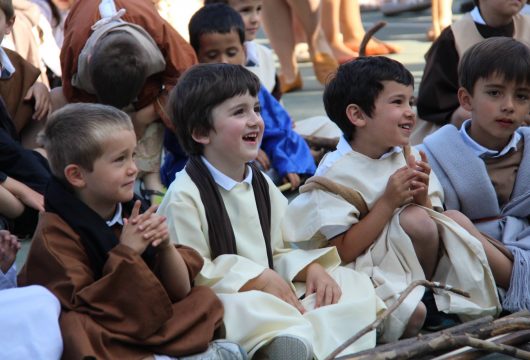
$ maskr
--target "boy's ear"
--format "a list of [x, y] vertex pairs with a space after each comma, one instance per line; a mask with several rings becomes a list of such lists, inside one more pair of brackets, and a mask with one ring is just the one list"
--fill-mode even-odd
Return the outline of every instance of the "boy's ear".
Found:
[[354, 104], [349, 104], [346, 109], [346, 114], [349, 120], [354, 126], [359, 127], [364, 127], [366, 124], [366, 115], [364, 112], [358, 105]]
[[64, 171], [64, 175], [67, 181], [75, 188], [82, 188], [84, 187], [86, 183], [83, 174], [83, 172], [80, 166], [75, 164], [70, 164], [65, 167]]
[[195, 142], [205, 145], [210, 143], [210, 139], [209, 134], [203, 131], [200, 131], [196, 129], [192, 131], [192, 137]]
[[462, 108], [469, 112], [473, 110], [472, 101], [472, 96], [464, 87], [460, 87], [458, 90], [458, 94], [457, 92], [459, 102]]

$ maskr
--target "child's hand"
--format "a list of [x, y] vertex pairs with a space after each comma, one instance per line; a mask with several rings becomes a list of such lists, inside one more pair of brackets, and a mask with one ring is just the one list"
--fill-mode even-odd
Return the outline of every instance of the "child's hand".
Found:
[[0, 230], [0, 270], [5, 274], [10, 269], [14, 262], [16, 258], [17, 253], [20, 248], [20, 244], [16, 236], [11, 234], [6, 230]]
[[289, 173], [286, 175], [286, 179], [291, 185], [291, 190], [295, 190], [296, 189], [300, 186], [301, 180], [299, 175], [295, 173]]
[[307, 266], [306, 274], [306, 297], [313, 293], [316, 293], [316, 308], [327, 305], [336, 304], [339, 300], [342, 294], [340, 287], [336, 282], [319, 263], [313, 263]]
[[266, 269], [256, 280], [256, 289], [266, 292], [275, 296], [288, 303], [296, 308], [303, 314], [305, 310], [292, 289], [283, 278], [278, 275], [275, 271], [270, 269]]
[[416, 178], [412, 181], [411, 189], [417, 190], [413, 198], [414, 203], [424, 206], [430, 207], [430, 202], [428, 196], [429, 181], [430, 177], [429, 177], [431, 170], [426, 154], [422, 151], [420, 151], [421, 160], [417, 162], [413, 155], [411, 154], [407, 160], [408, 167], [416, 171]]
[[137, 139], [141, 139], [143, 136], [148, 126], [152, 123], [156, 121], [159, 117], [155, 110], [154, 104], [150, 104], [139, 110], [135, 112], [128, 114], [131, 118]]
[[52, 102], [51, 102], [49, 89], [41, 82], [36, 82], [28, 91], [23, 100], [30, 101], [33, 97], [35, 101], [33, 119], [40, 121], [46, 118], [48, 114], [52, 112]]
[[416, 190], [411, 189], [412, 183], [415, 177], [415, 170], [411, 169], [407, 166], [405, 166], [397, 170], [389, 179], [384, 193], [380, 200], [384, 201], [390, 207], [394, 209], [398, 208], [412, 201]]
[[270, 160], [265, 152], [261, 149], [259, 149], [258, 152], [258, 154], [255, 160], [261, 165], [264, 170], [265, 171], [266, 171], [270, 169]]
[[167, 226], [165, 222], [166, 218], [155, 213], [157, 206], [151, 206], [147, 211], [142, 214], [139, 214], [140, 208], [140, 201], [136, 201], [130, 216], [129, 219], [124, 219], [124, 227], [120, 239], [120, 243], [127, 245], [138, 254], [142, 254], [150, 244], [157, 246], [169, 240]]

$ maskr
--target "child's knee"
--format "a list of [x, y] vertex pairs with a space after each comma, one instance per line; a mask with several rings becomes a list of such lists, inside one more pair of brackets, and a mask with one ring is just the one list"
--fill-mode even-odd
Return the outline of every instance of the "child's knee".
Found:
[[417, 242], [430, 241], [438, 238], [438, 232], [437, 225], [425, 210], [416, 206], [410, 206], [403, 210], [400, 216], [400, 223], [403, 229], [415, 243]]
[[472, 224], [468, 217], [459, 211], [457, 210], [447, 210], [443, 212], [443, 216], [444, 215], [450, 218], [458, 224], [463, 227], [466, 228]]

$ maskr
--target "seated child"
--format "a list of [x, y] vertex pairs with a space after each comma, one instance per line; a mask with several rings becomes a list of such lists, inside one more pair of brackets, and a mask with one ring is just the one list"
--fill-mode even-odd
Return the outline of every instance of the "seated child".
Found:
[[245, 41], [244, 45], [246, 53], [246, 61], [245, 66], [251, 71], [258, 76], [263, 86], [278, 100], [281, 98], [281, 93], [277, 75], [276, 74], [276, 67], [273, 53], [271, 49], [255, 41], [257, 33], [261, 25], [261, 15], [263, 0], [205, 0], [205, 5], [217, 3], [222, 3], [230, 6], [240, 14], [243, 20], [245, 27]]
[[[60, 323], [64, 339], [64, 359], [79, 359], [90, 357], [105, 359], [146, 359], [158, 354], [178, 357], [203, 352], [222, 324], [223, 307], [215, 295], [208, 287], [193, 287], [192, 283], [202, 266], [202, 258], [193, 250], [186, 247], [176, 247], [170, 243], [165, 218], [155, 214], [153, 206], [140, 215], [140, 201], [133, 201], [134, 182], [138, 171], [134, 161], [136, 138], [131, 120], [126, 113], [106, 105], [77, 103], [68, 105], [57, 111], [49, 118], [44, 131], [43, 141], [48, 154], [53, 176], [45, 195], [45, 212], [41, 215], [26, 262], [19, 276], [19, 282], [24, 285], [39, 284], [49, 289], [61, 302], [62, 309]], [[225, 350], [233, 354], [232, 359], [244, 358], [237, 344], [221, 343], [213, 347], [228, 345]]]
[[196, 62], [195, 54], [189, 45], [158, 13], [151, 1], [141, 0], [105, 0], [101, 1], [78, 1], [72, 6], [65, 24], [65, 36], [61, 54], [62, 76], [63, 88], [55, 94], [59, 102], [97, 102], [114, 106], [130, 113], [139, 142], [136, 161], [140, 171], [139, 176], [144, 182], [146, 198], [164, 190], [160, 181], [160, 164], [164, 126], [170, 127], [171, 123], [164, 110], [168, 92], [176, 83], [181, 73]]
[[[487, 38], [501, 36], [514, 38], [530, 46], [530, 18], [519, 13], [526, 1], [501, 1], [475, 0], [477, 7], [443, 30], [440, 36], [433, 44], [425, 56], [426, 63], [419, 89], [417, 104], [418, 115], [421, 119], [438, 127], [451, 123], [459, 128], [463, 121], [469, 118], [470, 114], [459, 103], [457, 93], [459, 88], [458, 73], [457, 69], [459, 60], [467, 49], [473, 45]], [[498, 53], [502, 58], [506, 55]]]
[[51, 176], [47, 161], [37, 152], [23, 148], [21, 144], [13, 139], [14, 128], [4, 103], [0, 100], [0, 224], [0, 228], [8, 229], [19, 237], [31, 236], [37, 224], [38, 212], [44, 210], [44, 200], [43, 195], [47, 184]]
[[[42, 82], [37, 81], [41, 71], [33, 66], [14, 51], [0, 47], [0, 95], [5, 103], [14, 125], [15, 129], [14, 139], [21, 140], [25, 147], [33, 148], [37, 147], [35, 139], [37, 133], [51, 109], [49, 90]], [[11, 32], [15, 21], [15, 15], [12, 0], [2, 0], [0, 4], [0, 44], [6, 35]]]
[[[185, 169], [177, 174], [159, 208], [159, 213], [167, 217], [171, 239], [194, 248], [201, 254], [205, 263], [195, 282], [212, 287], [225, 306], [224, 322], [228, 339], [240, 343], [251, 357], [277, 359], [322, 359], [357, 331], [374, 320], [380, 303], [367, 276], [339, 266], [340, 262], [334, 247], [309, 251], [286, 249], [282, 232], [282, 222], [287, 201], [269, 178], [263, 175], [252, 162], [256, 158], [264, 128], [258, 97], [260, 86], [259, 79], [241, 65], [221, 64], [200, 64], [191, 68], [183, 75], [170, 95], [170, 106], [180, 143], [190, 157]], [[375, 333], [372, 332], [347, 348], [345, 354], [375, 346]]]
[[0, 324], [0, 348], [4, 359], [60, 359], [62, 352], [62, 341], [59, 325], [60, 305], [55, 296], [42, 286], [30, 286], [17, 288], [16, 279], [16, 268], [15, 259], [20, 246], [17, 237], [11, 234], [6, 230], [0, 230]]
[[[326, 87], [324, 94], [324, 105], [329, 117], [341, 128], [344, 134], [339, 141], [336, 151], [327, 154], [319, 165], [314, 178], [308, 179], [299, 196], [290, 203], [286, 218], [286, 227], [292, 235], [291, 241], [313, 246], [336, 245], [341, 261], [370, 276], [376, 287], [376, 293], [389, 305], [393, 304], [410, 282], [422, 279], [442, 282], [469, 292], [470, 299], [452, 293], [440, 292], [434, 297], [439, 311], [471, 317], [494, 315], [500, 311], [494, 280], [480, 242], [449, 218], [432, 209], [442, 210], [442, 191], [423, 154], [407, 154], [402, 148], [408, 149], [409, 136], [415, 124], [415, 115], [412, 108], [414, 80], [411, 73], [400, 63], [385, 57], [364, 57], [341, 65]], [[394, 340], [402, 336], [415, 335], [421, 327], [425, 316], [425, 307], [421, 301], [425, 289], [417, 287], [387, 322], [381, 341]], [[427, 311], [437, 310], [431, 302], [426, 301]], [[431, 328], [444, 324], [428, 324]], [[439, 320], [440, 314], [432, 312]]]
[[459, 66], [459, 77], [461, 86], [457, 93], [461, 107], [472, 114], [459, 130], [451, 125], [447, 125], [425, 138], [422, 148], [429, 158], [433, 170], [442, 184], [446, 199], [446, 208], [460, 211], [473, 222], [467, 221], [469, 232], [478, 233], [477, 229], [486, 235], [503, 243], [498, 248], [502, 250], [507, 247], [509, 251], [504, 254], [490, 244], [491, 258], [490, 263], [498, 285], [507, 291], [502, 303], [505, 310], [516, 311], [530, 308], [530, 289], [528, 281], [530, 274], [530, 196], [530, 185], [528, 178], [530, 171], [530, 128], [522, 126], [525, 116], [530, 110], [530, 50], [526, 45], [513, 39], [505, 37], [488, 39], [471, 47], [463, 56]]
[[[265, 123], [265, 130], [259, 154], [256, 160], [260, 163], [264, 170], [273, 170], [271, 176], [276, 183], [282, 183], [285, 179], [291, 184], [293, 189], [297, 188], [301, 182], [300, 177], [306, 175], [313, 175], [315, 168], [315, 164], [309, 148], [304, 139], [294, 131], [290, 116], [262, 85], [258, 95], [262, 111], [261, 115]], [[244, 45], [245, 27], [240, 15], [232, 8], [224, 4], [212, 4], [204, 7], [195, 13], [189, 23], [190, 43], [195, 50], [200, 63], [225, 63], [245, 65], [245, 54]], [[165, 158], [163, 167], [165, 182], [169, 184], [179, 169], [172, 165], [177, 162], [178, 154], [174, 153]], [[170, 143], [165, 146], [170, 151], [175, 146]], [[172, 142], [177, 142], [174, 137]]]

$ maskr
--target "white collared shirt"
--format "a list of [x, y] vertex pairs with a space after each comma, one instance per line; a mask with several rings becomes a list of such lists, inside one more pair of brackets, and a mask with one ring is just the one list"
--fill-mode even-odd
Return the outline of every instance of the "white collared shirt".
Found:
[[121, 203], [118, 203], [117, 207], [116, 205], [116, 210], [114, 215], [112, 219], [108, 221], [106, 221], [106, 224], [110, 227], [114, 226], [116, 224], [124, 225], [123, 220], [122, 211], [122, 207]]
[[10, 60], [4, 49], [1, 46], [0, 49], [0, 61], [2, 68], [9, 72], [9, 77], [11, 76], [15, 73], [15, 69]]
[[481, 157], [486, 156], [486, 157], [495, 158], [503, 156], [513, 149], [517, 152], [517, 145], [520, 140], [522, 135], [517, 131], [515, 131], [509, 143], [500, 151], [492, 150], [485, 147], [481, 145], [471, 138], [468, 133], [468, 129], [471, 124], [471, 120], [467, 119], [462, 125], [459, 131], [463, 141], [473, 152], [477, 157]]
[[245, 41], [244, 44], [246, 52], [246, 63], [252, 62], [253, 66], [259, 66], [259, 57], [257, 48], [257, 44], [253, 41]]
[[[315, 173], [316, 176], [319, 176], [325, 174], [337, 160], [348, 153], [353, 151], [350, 145], [343, 135], [341, 136], [337, 145], [336, 150], [328, 154], [318, 167]], [[379, 159], [384, 159], [396, 153], [402, 152], [402, 148], [395, 146], [387, 152], [382, 155]]]
[[201, 156], [201, 159], [210, 172], [214, 180], [219, 186], [228, 191], [232, 190], [235, 186], [241, 183], [247, 183], [252, 187], [252, 172], [250, 167], [246, 164], [246, 171], [247, 175], [242, 182], [238, 182], [234, 180], [220, 171], [216, 168], [203, 156]]
[[487, 25], [482, 16], [480, 13], [479, 9], [476, 5], [471, 11], [470, 14], [474, 22], [483, 25]]

